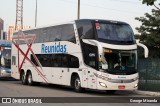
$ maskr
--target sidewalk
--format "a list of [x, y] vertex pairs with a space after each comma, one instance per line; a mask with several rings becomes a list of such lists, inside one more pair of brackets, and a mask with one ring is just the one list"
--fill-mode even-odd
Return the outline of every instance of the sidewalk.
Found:
[[124, 93], [132, 94], [136, 94], [144, 96], [160, 96], [160, 92], [147, 91], [135, 90], [133, 91], [120, 91], [121, 93], [125, 92]]
[[160, 96], [160, 92], [147, 91], [136, 90], [131, 92], [134, 92], [132, 93], [143, 95], [145, 95], [148, 96], [146, 95], [151, 96]]

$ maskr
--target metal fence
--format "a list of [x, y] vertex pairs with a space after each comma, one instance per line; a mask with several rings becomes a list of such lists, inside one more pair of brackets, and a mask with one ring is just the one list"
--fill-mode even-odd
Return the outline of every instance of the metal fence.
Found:
[[160, 91], [160, 59], [139, 59], [138, 63], [139, 79], [139, 90], [154, 91]]

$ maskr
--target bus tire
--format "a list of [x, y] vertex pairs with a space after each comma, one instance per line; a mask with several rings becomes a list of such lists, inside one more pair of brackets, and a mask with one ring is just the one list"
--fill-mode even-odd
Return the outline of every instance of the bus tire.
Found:
[[21, 72], [21, 76], [20, 74], [21, 78], [21, 81], [23, 85], [27, 85], [27, 80], [25, 74], [25, 72]]
[[75, 91], [80, 93], [81, 92], [85, 91], [83, 90], [85, 89], [81, 87], [81, 83], [80, 79], [78, 75], [76, 75], [73, 79], [73, 86]]
[[34, 84], [32, 77], [32, 74], [33, 73], [29, 72], [27, 74], [27, 79], [28, 85], [33, 86], [31, 85], [35, 85]]

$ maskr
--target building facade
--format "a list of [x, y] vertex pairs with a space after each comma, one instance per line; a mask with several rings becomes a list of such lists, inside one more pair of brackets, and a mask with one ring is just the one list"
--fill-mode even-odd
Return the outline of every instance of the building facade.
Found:
[[4, 28], [3, 30], [4, 26], [4, 22], [0, 17], [0, 40], [3, 40], [5, 35], [4, 34], [4, 30], [3, 32]]
[[[16, 26], [12, 25], [8, 27], [8, 33], [7, 40], [12, 40], [13, 33], [15, 32], [15, 27]], [[31, 28], [30, 26], [23, 26], [23, 30]], [[20, 24], [18, 27], [18, 30], [22, 29], [21, 28]]]
[[0, 30], [3, 30], [4, 21], [0, 18]]

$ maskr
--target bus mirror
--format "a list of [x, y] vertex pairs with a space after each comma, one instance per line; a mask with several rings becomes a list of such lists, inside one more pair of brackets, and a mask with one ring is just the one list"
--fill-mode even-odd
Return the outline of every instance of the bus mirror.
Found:
[[146, 46], [143, 44], [139, 42], [139, 38], [138, 40], [136, 40], [137, 45], [143, 48], [144, 50], [144, 57], [147, 58], [148, 58], [149, 51], [147, 47], [148, 46]]

